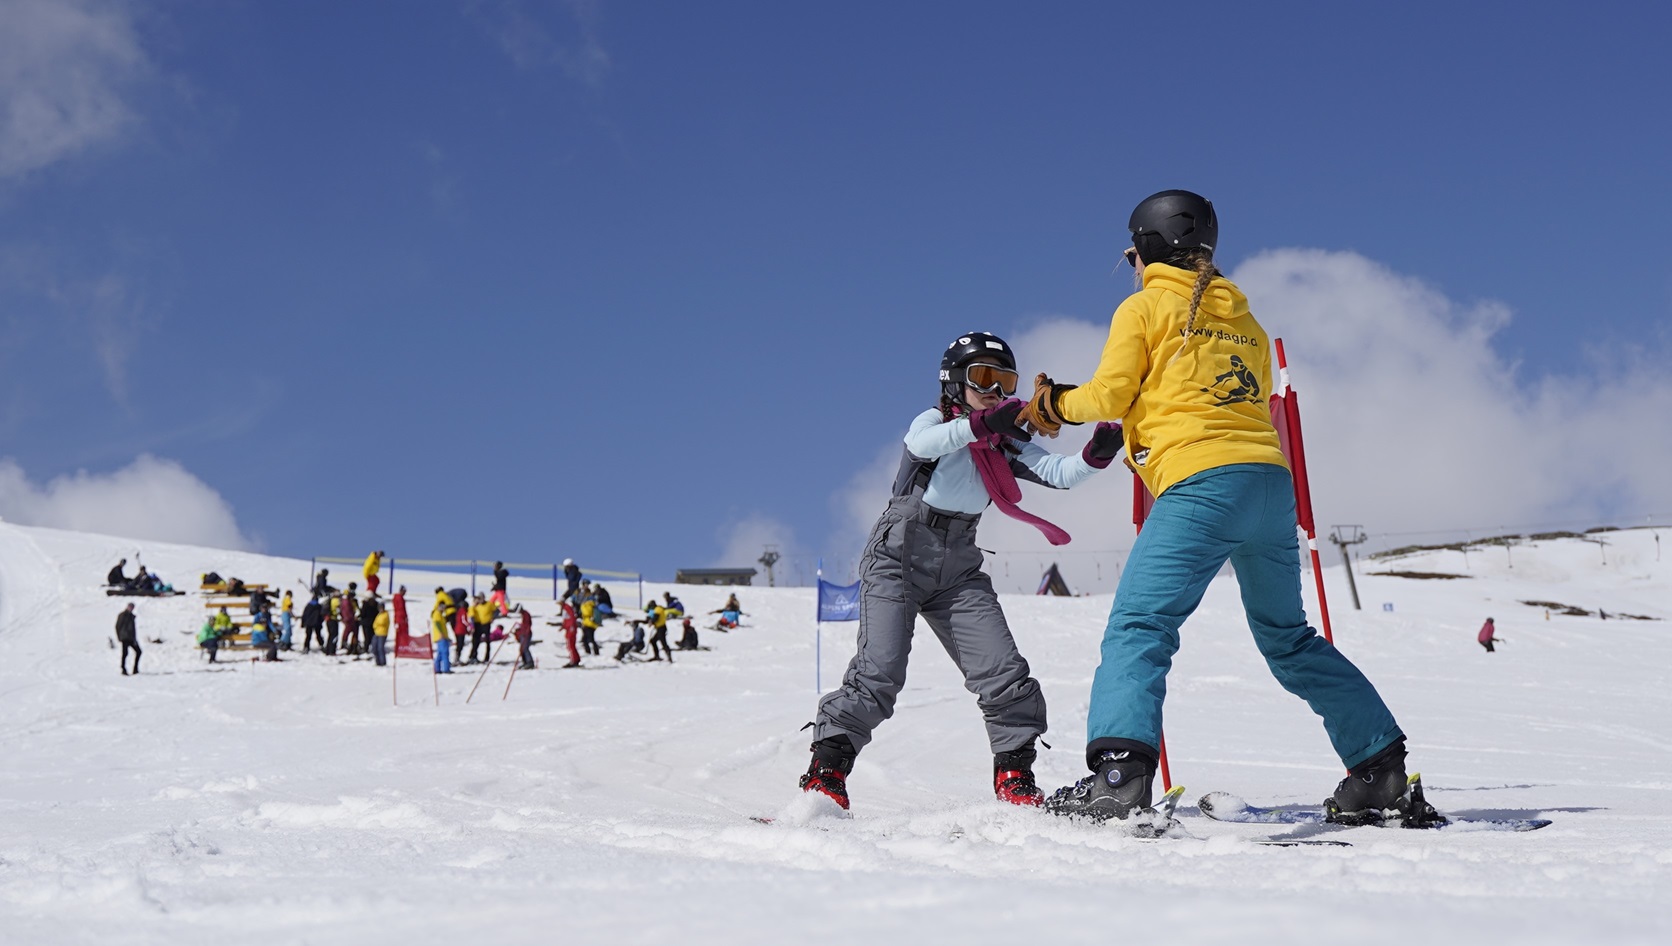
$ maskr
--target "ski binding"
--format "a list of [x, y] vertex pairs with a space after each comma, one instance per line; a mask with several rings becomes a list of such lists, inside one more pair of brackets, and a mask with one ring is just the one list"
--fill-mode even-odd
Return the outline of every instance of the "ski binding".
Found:
[[1225, 822], [1251, 824], [1319, 825], [1393, 827], [1417, 829], [1442, 829], [1453, 827], [1524, 832], [1540, 829], [1554, 823], [1547, 819], [1511, 819], [1448, 817], [1438, 812], [1425, 800], [1420, 773], [1409, 776], [1406, 791], [1395, 807], [1380, 811], [1341, 812], [1328, 803], [1320, 808], [1267, 808], [1250, 805], [1237, 796], [1221, 792], [1208, 793], [1199, 800], [1199, 808], [1206, 817]]

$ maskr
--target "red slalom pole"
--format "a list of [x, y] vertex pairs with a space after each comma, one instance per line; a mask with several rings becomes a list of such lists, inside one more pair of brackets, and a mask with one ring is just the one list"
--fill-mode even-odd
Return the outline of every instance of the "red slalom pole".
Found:
[[[1133, 479], [1134, 488], [1133, 495], [1133, 523], [1135, 527], [1135, 533], [1141, 533], [1143, 524], [1155, 500], [1150, 494], [1142, 480], [1134, 470]], [[1159, 758], [1159, 768], [1163, 781], [1164, 790], [1170, 790], [1172, 785], [1164, 732], [1160, 735]]]
[[1283, 340], [1274, 339], [1279, 368], [1279, 390], [1271, 399], [1273, 422], [1279, 436], [1281, 447], [1291, 466], [1295, 491], [1297, 524], [1304, 530], [1312, 562], [1325, 639], [1333, 644], [1333, 635], [1322, 572], [1307, 470], [1297, 394], [1291, 386]]

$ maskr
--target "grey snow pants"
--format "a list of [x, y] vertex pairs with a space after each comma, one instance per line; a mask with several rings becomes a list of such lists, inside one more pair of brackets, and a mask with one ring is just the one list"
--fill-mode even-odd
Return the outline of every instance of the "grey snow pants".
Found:
[[898, 694], [904, 684], [916, 617], [922, 616], [965, 677], [966, 688], [977, 697], [994, 754], [1020, 748], [1047, 729], [1046, 708], [1041, 690], [1017, 648], [988, 577], [981, 571], [982, 555], [974, 541], [979, 515], [942, 513], [921, 502], [921, 492], [895, 497], [870, 534], [860, 567], [861, 595], [857, 650], [839, 688], [820, 699], [813, 741], [846, 734], [858, 750], [870, 742], [873, 730], [893, 714]]

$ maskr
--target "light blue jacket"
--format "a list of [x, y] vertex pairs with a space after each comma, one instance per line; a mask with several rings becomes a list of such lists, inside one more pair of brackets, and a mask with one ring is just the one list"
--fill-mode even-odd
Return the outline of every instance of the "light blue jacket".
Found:
[[[921, 459], [939, 461], [924, 493], [923, 502], [942, 511], [975, 514], [983, 512], [990, 503], [990, 498], [967, 447], [977, 440], [966, 417], [944, 422], [939, 408], [930, 408], [914, 419], [904, 439], [905, 445], [912, 455]], [[1020, 443], [1020, 460], [1043, 481], [1058, 488], [1071, 488], [1098, 471], [1079, 456], [1052, 454], [1030, 440]]]

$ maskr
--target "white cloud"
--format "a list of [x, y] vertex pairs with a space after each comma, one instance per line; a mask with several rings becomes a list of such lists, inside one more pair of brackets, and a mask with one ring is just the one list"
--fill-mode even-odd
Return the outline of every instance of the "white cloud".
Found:
[[792, 584], [792, 561], [799, 556], [799, 546], [792, 528], [779, 520], [757, 513], [729, 523], [719, 531], [723, 550], [713, 563], [713, 567], [755, 567], [759, 572], [757, 583], [766, 583], [766, 570], [758, 561], [769, 546], [775, 546], [781, 559], [774, 567], [777, 584]]
[[55, 478], [41, 486], [32, 482], [21, 467], [11, 458], [0, 459], [0, 518], [18, 524], [227, 549], [249, 549], [254, 545], [240, 530], [230, 506], [220, 494], [175, 462], [143, 454], [127, 467], [106, 474], [76, 473]]
[[[1331, 523], [1363, 523], [1371, 533], [1512, 527], [1665, 511], [1665, 472], [1672, 464], [1672, 417], [1660, 408], [1672, 395], [1672, 378], [1651, 368], [1641, 349], [1607, 349], [1576, 360], [1568, 371], [1535, 376], [1500, 354], [1493, 341], [1513, 323], [1511, 313], [1499, 303], [1458, 304], [1432, 288], [1355, 254], [1280, 249], [1251, 258], [1233, 274], [1271, 336], [1284, 336], [1305, 422], [1308, 462], [1321, 529]], [[1602, 324], [1607, 312], [1574, 314]]]
[[591, 87], [601, 86], [612, 61], [598, 38], [598, 7], [592, 0], [566, 0], [565, 5], [580, 35], [573, 43], [558, 42], [521, 0], [468, 0], [466, 10], [499, 45], [517, 68], [530, 72], [554, 64], [571, 79]]
[[[1558, 522], [1589, 522], [1669, 512], [1664, 483], [1672, 458], [1672, 376], [1656, 370], [1657, 358], [1633, 346], [1600, 347], [1564, 372], [1532, 377], [1493, 345], [1512, 324], [1511, 313], [1499, 303], [1458, 304], [1432, 288], [1353, 253], [1279, 249], [1256, 256], [1232, 273], [1270, 336], [1284, 337], [1303, 413], [1315, 508], [1321, 532], [1336, 523], [1362, 523], [1383, 547], [1404, 541], [1385, 534], [1431, 530], [1461, 538], [1466, 530], [1520, 529]], [[1023, 507], [1061, 525], [1075, 537], [1071, 545], [1052, 550], [1035, 530], [990, 510], [980, 529], [981, 547], [1002, 552], [988, 566], [1001, 590], [1031, 589], [1045, 566], [1057, 560], [1074, 591], [1111, 589], [1132, 541], [1130, 473], [1114, 467], [1070, 492], [1024, 486]], [[1050, 316], [1010, 335], [1027, 386], [1037, 370], [1069, 384], [1091, 376], [1107, 335], [1108, 323]], [[893, 442], [832, 498], [842, 521], [831, 547], [853, 550], [882, 510], [900, 448]], [[1083, 426], [1042, 444], [1056, 452], [1078, 451], [1090, 432]]]
[[129, 85], [148, 70], [130, 8], [118, 0], [8, 0], [0, 5], [0, 179], [20, 177], [116, 137], [136, 118], [124, 97]]

